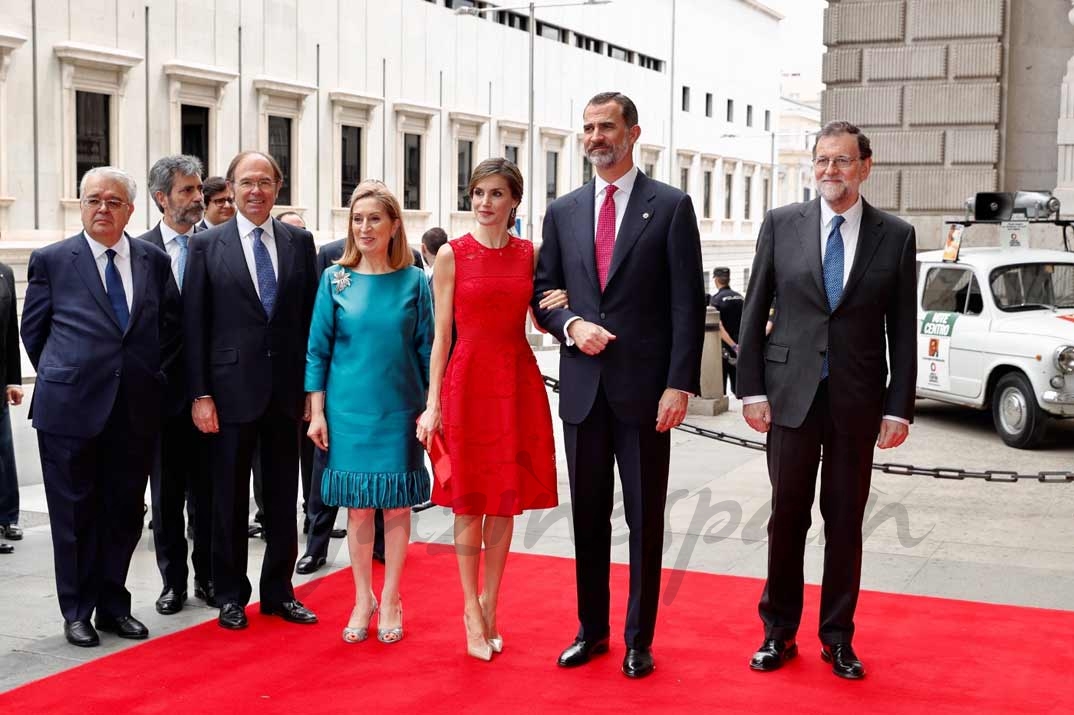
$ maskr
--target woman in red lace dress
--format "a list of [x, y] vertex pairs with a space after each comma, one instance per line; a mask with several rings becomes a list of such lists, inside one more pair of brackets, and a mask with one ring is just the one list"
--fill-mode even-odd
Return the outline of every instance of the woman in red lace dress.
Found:
[[[432, 350], [427, 408], [418, 422], [417, 437], [429, 448], [435, 431], [442, 430], [451, 465], [451, 478], [445, 487], [434, 479], [433, 502], [454, 510], [456, 551], [462, 585], [468, 654], [486, 661], [504, 648], [495, 617], [498, 597], [513, 531], [514, 517], [525, 510], [550, 508], [558, 505], [555, 455], [550, 410], [545, 388], [525, 332], [535, 259], [533, 243], [508, 233], [522, 196], [523, 180], [516, 165], [498, 157], [478, 164], [469, 183], [469, 193], [477, 225], [473, 232], [449, 242], [437, 254], [434, 269], [435, 336]], [[542, 300], [551, 305], [566, 304], [565, 293], [556, 290]], [[479, 592], [478, 579], [482, 554], [485, 562], [484, 592]], [[454, 349], [450, 349], [453, 322], [458, 333]]]

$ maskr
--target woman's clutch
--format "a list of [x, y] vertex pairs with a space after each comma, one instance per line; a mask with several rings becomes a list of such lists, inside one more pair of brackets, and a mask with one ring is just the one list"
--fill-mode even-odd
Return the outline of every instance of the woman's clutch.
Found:
[[433, 433], [431, 446], [429, 453], [433, 468], [434, 477], [442, 488], [448, 489], [451, 477], [451, 467], [449, 455], [441, 432], [437, 431]]

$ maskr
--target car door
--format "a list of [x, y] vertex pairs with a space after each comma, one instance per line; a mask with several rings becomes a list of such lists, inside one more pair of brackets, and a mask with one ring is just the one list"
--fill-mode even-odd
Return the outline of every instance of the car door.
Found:
[[927, 267], [919, 308], [919, 353], [918, 389], [949, 395], [961, 402], [978, 401], [983, 397], [985, 357], [990, 322], [980, 284], [970, 266], [953, 264]]

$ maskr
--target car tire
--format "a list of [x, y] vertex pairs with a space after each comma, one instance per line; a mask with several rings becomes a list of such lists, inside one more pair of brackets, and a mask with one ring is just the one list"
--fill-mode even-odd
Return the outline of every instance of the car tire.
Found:
[[1011, 372], [1000, 378], [992, 394], [992, 415], [996, 431], [1007, 445], [1019, 449], [1030, 449], [1035, 447], [1042, 439], [1047, 423], [1047, 416], [1039, 406], [1031, 385], [1025, 376], [1019, 372]]

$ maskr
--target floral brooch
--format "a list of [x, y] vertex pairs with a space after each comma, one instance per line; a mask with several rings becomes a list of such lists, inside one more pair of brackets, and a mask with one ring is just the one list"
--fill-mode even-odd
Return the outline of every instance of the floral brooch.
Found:
[[332, 283], [337, 293], [341, 293], [346, 288], [350, 286], [351, 282], [349, 273], [345, 268], [341, 267], [332, 275]]

